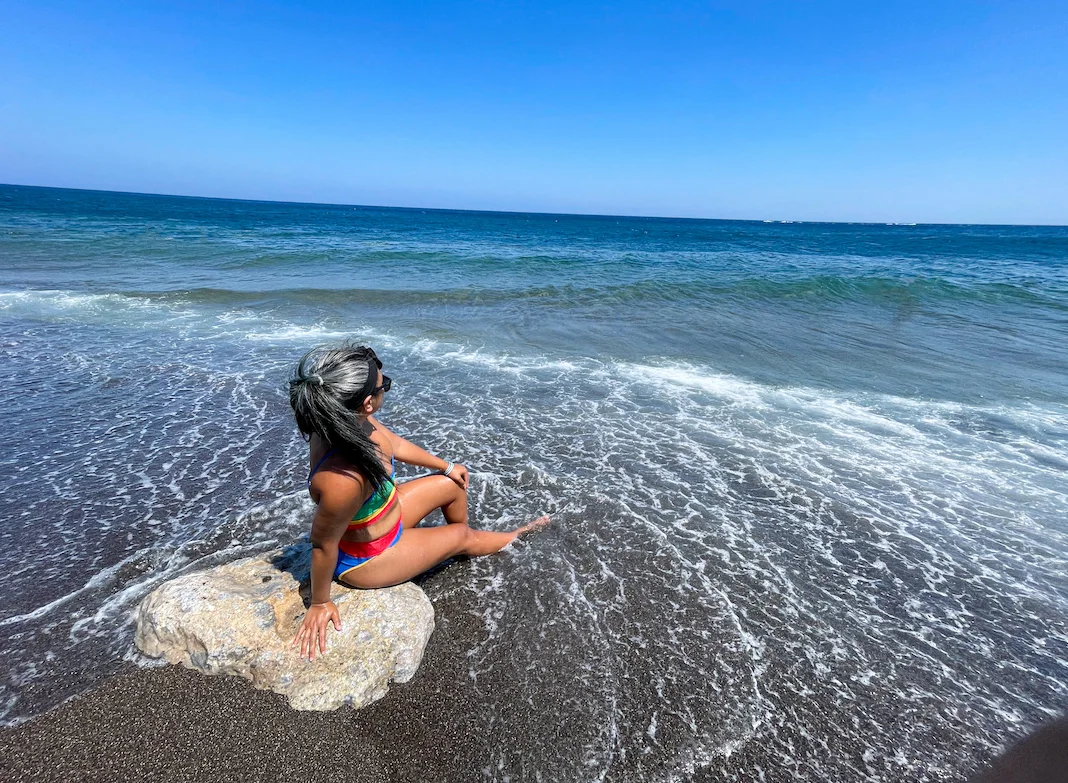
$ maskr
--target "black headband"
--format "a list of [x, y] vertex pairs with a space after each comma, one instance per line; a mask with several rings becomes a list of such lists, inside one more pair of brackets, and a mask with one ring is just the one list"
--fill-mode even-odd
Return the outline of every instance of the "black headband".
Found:
[[353, 402], [358, 405], [362, 404], [364, 399], [370, 395], [377, 385], [377, 370], [382, 368], [382, 362], [378, 358], [373, 349], [367, 348], [369, 355], [367, 356], [368, 370], [368, 375], [360, 392], [353, 398]]

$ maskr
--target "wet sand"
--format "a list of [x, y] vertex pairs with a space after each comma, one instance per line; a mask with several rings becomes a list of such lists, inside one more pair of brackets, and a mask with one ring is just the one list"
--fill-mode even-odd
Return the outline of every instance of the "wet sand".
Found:
[[[302, 712], [291, 709], [282, 695], [253, 689], [245, 680], [228, 677], [210, 677], [176, 666], [140, 669], [131, 665], [96, 689], [22, 725], [0, 730], [0, 781], [114, 781], [149, 780], [176, 781], [344, 780], [353, 783], [420, 781], [447, 783], [505, 779], [503, 771], [486, 768], [485, 746], [471, 729], [475, 722], [464, 702], [475, 695], [470, 681], [448, 678], [444, 670], [418, 673], [412, 683], [395, 685], [385, 698], [361, 711]], [[793, 781], [796, 771], [769, 762], [755, 742], [736, 753], [684, 778], [695, 781], [748, 781], [755, 772], [768, 781]], [[531, 732], [556, 730], [552, 715], [530, 713], [525, 718]], [[524, 737], [516, 736], [513, 745], [523, 753]], [[588, 780], [598, 779], [604, 770], [591, 769]]]
[[[664, 725], [658, 745], [644, 744], [642, 754], [618, 750], [607, 763], [584, 767], [574, 764], [590, 730], [574, 702], [591, 696], [564, 670], [535, 695], [513, 688], [526, 659], [514, 649], [501, 653], [506, 664], [480, 673], [477, 684], [469, 675], [471, 643], [486, 633], [481, 620], [444, 589], [435, 602], [437, 624], [415, 677], [409, 683], [393, 684], [385, 698], [360, 711], [302, 712], [291, 709], [283, 696], [255, 689], [244, 679], [208, 676], [173, 665], [142, 669], [129, 664], [85, 694], [19, 726], [0, 730], [0, 781], [179, 781], [344, 780], [350, 783], [408, 781], [451, 783], [534, 779], [539, 771], [546, 780], [623, 782], [655, 780], [791, 783], [816, 777], [813, 769], [862, 757], [867, 744], [847, 738], [828, 744], [810, 742], [802, 728], [784, 721], [803, 706], [789, 701], [778, 704], [779, 717], [771, 731], [794, 750], [786, 760], [766, 735], [753, 738], [726, 755], [684, 763], [690, 738]], [[637, 715], [662, 708], [653, 694], [626, 707]], [[955, 780], [965, 781], [976, 768], [976, 759], [957, 758]], [[819, 735], [833, 738], [837, 705], [823, 704], [829, 716]], [[521, 644], [539, 645], [536, 627], [521, 635]], [[503, 768], [497, 765], [506, 746], [510, 758]], [[533, 610], [516, 609], [520, 616], [531, 617]], [[443, 572], [444, 585], [458, 576]]]

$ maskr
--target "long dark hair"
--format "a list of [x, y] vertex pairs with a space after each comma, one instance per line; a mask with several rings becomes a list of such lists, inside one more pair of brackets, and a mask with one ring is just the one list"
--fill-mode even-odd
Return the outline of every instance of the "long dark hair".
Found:
[[350, 343], [335, 346], [320, 346], [312, 349], [301, 358], [289, 383], [289, 397], [298, 428], [307, 441], [314, 432], [376, 487], [390, 477], [383, 465], [377, 448], [363, 428], [355, 409], [369, 396], [377, 381], [377, 369], [383, 365], [371, 348]]

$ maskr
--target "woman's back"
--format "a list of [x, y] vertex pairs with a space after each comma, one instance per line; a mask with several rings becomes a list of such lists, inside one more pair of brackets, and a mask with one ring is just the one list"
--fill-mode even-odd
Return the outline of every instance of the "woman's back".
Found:
[[[309, 443], [309, 463], [311, 467], [308, 479], [308, 486], [313, 502], [320, 504], [323, 491], [342, 494], [341, 498], [331, 498], [336, 502], [360, 503], [352, 515], [350, 524], [342, 537], [345, 541], [364, 542], [374, 540], [389, 531], [394, 526], [401, 511], [395, 476], [395, 460], [387, 436], [376, 429], [369, 435], [382, 455], [389, 454], [388, 464], [383, 458], [383, 465], [389, 465], [389, 477], [375, 487], [353, 467], [345, 462], [344, 457], [328, 445], [318, 435], [313, 435]], [[324, 470], [351, 479], [346, 482], [315, 482], [316, 476]], [[383, 447], [383, 440], [389, 448], [388, 452]]]

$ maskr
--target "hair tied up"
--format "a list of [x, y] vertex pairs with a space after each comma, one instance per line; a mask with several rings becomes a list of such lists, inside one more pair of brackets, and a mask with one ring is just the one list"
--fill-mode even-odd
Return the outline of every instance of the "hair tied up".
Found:
[[383, 465], [379, 449], [363, 429], [363, 418], [355, 409], [369, 392], [364, 387], [376, 384], [379, 362], [370, 347], [344, 343], [336, 346], [320, 346], [312, 349], [303, 356], [290, 376], [289, 399], [300, 432], [307, 439], [316, 434], [339, 453], [349, 465], [377, 486], [389, 479], [388, 469]]

